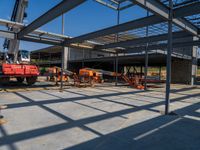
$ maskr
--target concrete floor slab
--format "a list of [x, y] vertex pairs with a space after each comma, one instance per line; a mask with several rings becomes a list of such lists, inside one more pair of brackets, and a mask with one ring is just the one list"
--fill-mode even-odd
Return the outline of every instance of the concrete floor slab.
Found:
[[39, 91], [48, 95], [54, 96], [59, 99], [60, 98], [71, 98], [82, 97], [84, 96], [80, 94], [76, 94], [67, 90], [62, 92], [58, 91], [46, 90], [48, 91]]
[[35, 138], [31, 138], [27, 140], [17, 142], [15, 146], [21, 149], [30, 149], [28, 150], [45, 149], [51, 150], [60, 149], [65, 149], [66, 147], [70, 148], [71, 147], [82, 143], [98, 137], [98, 135], [96, 135], [93, 133], [89, 131], [86, 131], [80, 128], [76, 127], [74, 128], [68, 129], [53, 133], [44, 135], [45, 136], [40, 136]]
[[[151, 103], [146, 101], [145, 101], [133, 98], [122, 98], [118, 97], [120, 98], [113, 100], [115, 102], [119, 102], [120, 103], [129, 105], [134, 107], [135, 106], [143, 106]], [[103, 99], [108, 99], [109, 101], [109, 98], [105, 98]]]
[[[170, 104], [170, 111], [175, 111], [180, 109], [191, 105], [190, 103], [180, 102], [174, 102]], [[165, 105], [163, 104], [164, 105], [160, 105], [152, 108], [152, 109], [160, 111], [160, 112], [164, 110], [165, 109]]]
[[8, 104], [21, 103], [27, 102], [26, 99], [19, 96], [14, 93], [6, 92], [2, 92], [4, 93], [0, 93], [0, 105], [4, 104]]
[[105, 87], [99, 86], [92, 88], [81, 88], [67, 87], [63, 92], [53, 89], [47, 90], [12, 92], [0, 92], [0, 104], [8, 104], [8, 109], [1, 111], [8, 122], [0, 127], [0, 149], [5, 150], [37, 149], [46, 150], [56, 149], [77, 150], [109, 150], [113, 149], [118, 150], [139, 150], [143, 149], [154, 150], [198, 150], [200, 143], [200, 101], [199, 88], [194, 88], [181, 85], [172, 85], [171, 104], [170, 110], [174, 110], [178, 115], [170, 115], [164, 116], [158, 111], [164, 111], [164, 88], [157, 89], [151, 89], [147, 91], [138, 90], [121, 86], [117, 87], [105, 85]]
[[8, 135], [23, 132], [30, 130], [37, 129], [54, 125], [61, 123], [67, 122], [67, 121], [60, 118], [54, 114], [50, 113], [46, 110], [37, 106], [29, 106], [31, 107], [16, 108], [12, 109], [8, 109], [4, 110], [5, 115], [6, 113], [6, 117], [5, 119], [9, 122], [5, 124], [4, 123], [4, 128], [7, 132]]
[[123, 115], [123, 116], [127, 118], [126, 123], [125, 121], [121, 128], [125, 128], [129, 127], [133, 125], [135, 125], [142, 122], [149, 120], [153, 118], [155, 118], [159, 116], [161, 116], [161, 114], [146, 110], [141, 110], [134, 112]]
[[119, 130], [124, 123], [125, 121], [126, 123], [127, 118], [123, 117], [114, 117], [107, 119], [95, 122], [96, 123], [86, 124], [86, 126], [100, 133], [101, 134], [105, 135], [113, 132]]
[[76, 103], [70, 102], [64, 102], [60, 103], [52, 104], [47, 104], [46, 106], [51, 109], [53, 109], [53, 110], [66, 116], [71, 119], [76, 120], [90, 117], [99, 115], [104, 114], [104, 112], [99, 110], [93, 109], [95, 108], [90, 108]]
[[48, 100], [59, 99], [55, 96], [54, 96], [44, 93], [39, 92], [41, 91], [29, 91], [25, 92], [18, 92], [15, 94], [19, 94], [29, 99], [29, 100], [36, 101]]
[[84, 104], [87, 106], [93, 107], [104, 111], [107, 112], [113, 112], [122, 110], [132, 108], [132, 107], [121, 104], [116, 103], [114, 102], [106, 101], [106, 98], [104, 101], [104, 98], [99, 98], [101, 99], [96, 99], [84, 100], [77, 103]]

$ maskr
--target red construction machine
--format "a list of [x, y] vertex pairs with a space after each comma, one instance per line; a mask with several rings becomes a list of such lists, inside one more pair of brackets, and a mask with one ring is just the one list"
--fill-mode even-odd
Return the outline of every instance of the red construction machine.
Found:
[[[35, 65], [31, 65], [30, 62], [30, 55], [29, 51], [23, 50], [19, 50], [19, 40], [15, 39], [6, 39], [4, 43], [4, 49], [7, 49], [7, 52], [5, 52], [1, 55], [0, 64], [0, 84], [10, 83], [9, 82], [11, 78], [16, 78], [18, 82], [23, 82], [25, 78], [27, 83], [29, 85], [30, 85], [34, 84], [37, 80], [37, 76], [39, 75], [39, 70], [37, 66]], [[26, 16], [25, 10], [28, 5], [28, 0], [16, 0], [14, 8], [12, 14], [11, 21], [17, 22], [19, 23], [23, 23], [23, 21]], [[19, 29], [10, 27], [8, 27], [8, 30], [16, 33], [19, 32]]]

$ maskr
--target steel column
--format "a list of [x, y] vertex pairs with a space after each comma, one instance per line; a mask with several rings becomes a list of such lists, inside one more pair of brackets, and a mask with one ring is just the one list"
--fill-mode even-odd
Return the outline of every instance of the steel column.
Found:
[[[117, 17], [117, 25], [119, 25], [120, 21], [120, 12], [119, 7], [120, 9], [120, 3], [118, 4]], [[118, 53], [116, 55], [116, 64], [115, 62], [116, 66], [116, 73], [118, 74]], [[117, 75], [116, 74], [115, 85], [116, 87], [118, 83], [118, 75]], [[117, 32], [116, 37], [116, 42], [120, 41], [119, 40], [119, 35]]]
[[[116, 72], [116, 60], [114, 56], [113, 61], [113, 72]], [[117, 78], [113, 77], [113, 81], [114, 80]]]
[[[65, 52], [64, 54], [65, 47], [63, 45], [61, 54], [62, 56], [62, 58], [61, 65], [62, 63], [61, 68], [61, 83], [60, 90], [62, 93], [63, 89], [63, 78], [64, 64], [65, 62], [64, 61], [65, 55], [64, 57]], [[65, 25], [64, 20], [64, 14], [62, 14], [62, 35], [64, 35], [64, 23]]]
[[82, 64], [82, 68], [86, 67], [85, 66], [85, 61], [84, 63], [85, 57], [85, 50], [83, 49]]
[[[144, 85], [144, 89], [147, 90], [147, 82], [148, 68], [148, 48], [149, 42], [147, 42], [145, 52], [145, 64], [144, 75], [145, 81]], [[146, 37], [150, 36], [149, 35], [149, 26], [147, 26], [146, 29]], [[147, 11], [147, 16], [149, 16], [149, 11]]]
[[172, 41], [173, 37], [172, 32], [173, 25], [172, 27], [173, 13], [173, 1], [171, 0], [169, 0], [169, 4], [170, 8], [169, 14], [168, 27], [168, 45], [167, 60], [167, 68], [166, 72], [167, 70], [166, 81], [166, 88], [165, 103], [165, 115], [169, 114], [170, 97], [170, 92], [171, 76], [171, 55], [173, 47], [172, 46]]
[[161, 80], [161, 77], [162, 73], [161, 75], [162, 71], [162, 67], [160, 65], [159, 70], [159, 80]]
[[118, 83], [118, 74], [117, 76], [118, 72], [118, 64], [119, 66], [118, 61], [119, 61], [118, 57], [118, 53], [117, 52], [115, 62], [115, 66], [116, 70], [115, 68], [116, 71], [115, 84], [116, 87]]
[[[198, 54], [198, 47], [194, 46], [192, 48], [192, 53], [191, 51], [192, 56], [191, 65], [191, 87], [192, 85], [193, 87], [196, 82], [197, 71], [198, 63], [197, 65], [198, 58], [197, 60]], [[192, 40], [195, 40], [197, 38], [193, 37]]]

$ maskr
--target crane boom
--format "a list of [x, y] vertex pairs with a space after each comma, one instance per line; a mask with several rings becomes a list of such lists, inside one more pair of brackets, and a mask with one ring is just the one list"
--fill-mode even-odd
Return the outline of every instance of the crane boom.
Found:
[[[28, 4], [28, 0], [16, 0], [15, 3], [11, 18], [11, 22], [12, 21], [20, 23], [23, 23], [23, 21], [26, 16], [25, 9], [27, 8]], [[13, 62], [16, 62], [17, 61], [17, 57], [19, 48], [19, 40], [15, 39], [11, 39], [11, 40], [6, 39], [4, 43], [4, 49], [7, 49], [7, 53], [13, 57]], [[7, 29], [10, 31], [18, 32], [20, 30], [15, 28], [10, 27]]]

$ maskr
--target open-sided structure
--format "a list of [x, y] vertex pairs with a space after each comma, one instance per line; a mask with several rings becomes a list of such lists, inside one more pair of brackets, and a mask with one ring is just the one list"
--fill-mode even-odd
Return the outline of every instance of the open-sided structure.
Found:
[[[21, 24], [0, 20], [0, 25], [9, 25], [13, 27], [21, 28], [20, 32], [15, 33], [4, 31], [0, 31], [0, 35], [7, 38], [15, 38], [22, 40], [66, 47], [80, 47], [91, 50], [104, 51], [108, 51], [116, 54], [116, 72], [117, 70], [117, 58], [120, 53], [132, 53], [135, 51], [145, 51], [146, 57], [145, 69], [147, 73], [148, 61], [148, 51], [156, 49], [167, 50], [167, 63], [166, 98], [166, 103], [165, 114], [169, 113], [171, 73], [171, 54], [177, 52], [176, 50], [180, 48], [190, 48], [192, 67], [195, 67], [196, 61], [196, 54], [194, 46], [200, 46], [200, 39], [199, 41], [200, 33], [200, 0], [124, 0], [97, 0], [95, 1], [118, 12], [118, 19], [119, 21], [119, 13], [125, 9], [137, 5], [147, 10], [147, 14], [146, 17], [120, 24], [118, 21], [117, 25], [73, 38], [63, 35], [59, 35], [37, 30], [41, 26], [49, 22], [55, 18], [69, 11], [79, 5], [83, 4], [87, 0], [64, 0], [57, 5], [38, 18], [27, 26]], [[107, 40], [101, 40], [107, 38]], [[191, 72], [195, 70], [194, 68]]]

